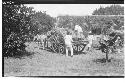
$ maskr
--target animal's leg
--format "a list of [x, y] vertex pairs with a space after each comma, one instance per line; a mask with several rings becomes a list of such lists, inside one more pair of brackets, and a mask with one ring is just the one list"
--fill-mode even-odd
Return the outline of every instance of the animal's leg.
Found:
[[44, 40], [41, 40], [41, 47], [44, 51], [45, 47], [44, 44]]
[[43, 42], [44, 47], [44, 51], [46, 48], [46, 40], [45, 38]]
[[44, 45], [44, 41], [42, 39], [42, 49], [44, 50], [45, 49]]

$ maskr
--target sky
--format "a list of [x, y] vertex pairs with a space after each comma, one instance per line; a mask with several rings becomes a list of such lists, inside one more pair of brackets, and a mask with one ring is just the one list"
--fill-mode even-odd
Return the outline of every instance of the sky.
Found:
[[[113, 4], [26, 4], [26, 6], [31, 7], [33, 7], [35, 11], [46, 11], [46, 13], [53, 17], [56, 17], [60, 15], [71, 15], [80, 16], [87, 15], [91, 15], [94, 10], [98, 8], [100, 8], [100, 6], [105, 7], [112, 5]], [[119, 4], [122, 5], [123, 7], [123, 4]]]

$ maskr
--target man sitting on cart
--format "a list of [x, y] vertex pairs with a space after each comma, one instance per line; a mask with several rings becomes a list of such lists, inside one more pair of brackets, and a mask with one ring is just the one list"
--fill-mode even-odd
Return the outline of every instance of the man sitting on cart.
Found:
[[76, 35], [77, 33], [77, 38], [80, 39], [81, 39], [83, 35], [83, 31], [81, 27], [78, 25], [78, 22], [75, 26], [75, 30], [74, 28]]

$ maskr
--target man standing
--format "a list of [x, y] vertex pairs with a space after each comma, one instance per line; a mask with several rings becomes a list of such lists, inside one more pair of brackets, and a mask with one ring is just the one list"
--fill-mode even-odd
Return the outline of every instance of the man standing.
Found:
[[82, 38], [82, 35], [83, 31], [81, 27], [77, 24], [76, 26], [75, 24], [75, 29], [74, 29], [77, 34], [78, 39], [79, 38]]
[[73, 55], [73, 49], [72, 44], [73, 40], [72, 39], [72, 34], [71, 36], [70, 32], [67, 32], [66, 36], [64, 37], [66, 48], [66, 56], [68, 56], [68, 50], [72, 51], [71, 52], [71, 58]]
[[90, 50], [91, 48], [93, 43], [94, 37], [91, 31], [90, 31], [88, 36], [87, 39], [89, 43], [87, 45], [85, 49], [86, 51], [87, 49]]

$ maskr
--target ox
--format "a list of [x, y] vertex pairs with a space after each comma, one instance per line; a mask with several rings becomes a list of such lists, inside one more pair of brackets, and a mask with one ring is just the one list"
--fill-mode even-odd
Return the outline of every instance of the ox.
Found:
[[45, 49], [45, 42], [47, 38], [47, 36], [45, 35], [38, 35], [37, 33], [36, 37], [35, 35], [33, 41], [37, 40], [38, 42], [38, 46], [39, 44], [42, 45], [42, 49]]

